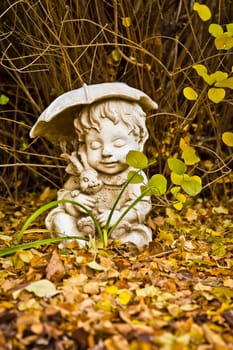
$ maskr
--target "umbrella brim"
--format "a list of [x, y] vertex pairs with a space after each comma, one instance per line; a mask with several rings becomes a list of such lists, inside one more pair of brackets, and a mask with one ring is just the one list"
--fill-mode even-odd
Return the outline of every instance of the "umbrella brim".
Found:
[[131, 87], [126, 84], [116, 82], [114, 83], [105, 83], [90, 85], [85, 85], [78, 89], [72, 90], [63, 94], [57, 98], [44, 110], [31, 130], [30, 135], [33, 138], [39, 136], [45, 137], [52, 142], [55, 143], [74, 140], [75, 134], [73, 123], [74, 118], [77, 116], [82, 107], [103, 100], [117, 98], [138, 103], [146, 113], [147, 112], [158, 108], [157, 104], [147, 95], [143, 92], [137, 89]]

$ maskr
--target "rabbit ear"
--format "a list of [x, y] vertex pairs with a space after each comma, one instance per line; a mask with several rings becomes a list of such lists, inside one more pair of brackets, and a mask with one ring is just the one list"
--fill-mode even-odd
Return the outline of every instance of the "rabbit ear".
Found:
[[82, 163], [84, 167], [84, 169], [89, 169], [91, 168], [87, 161], [85, 146], [84, 144], [81, 144], [79, 147], [78, 153], [80, 157]]
[[67, 172], [70, 174], [74, 174], [79, 175], [83, 172], [84, 168], [80, 161], [79, 160], [76, 152], [72, 152], [72, 153], [70, 156], [68, 153], [64, 153], [60, 156], [63, 158], [69, 163], [66, 169], [66, 173]]

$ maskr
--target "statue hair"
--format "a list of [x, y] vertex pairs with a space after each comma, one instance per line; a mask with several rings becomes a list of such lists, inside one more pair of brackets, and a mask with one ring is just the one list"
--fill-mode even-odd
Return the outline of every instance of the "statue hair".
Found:
[[101, 126], [101, 119], [107, 118], [112, 121], [115, 125], [121, 122], [127, 126], [129, 130], [129, 134], [132, 133], [138, 140], [140, 144], [144, 145], [148, 137], [148, 133], [145, 122], [146, 118], [146, 114], [137, 102], [128, 101], [120, 99], [109, 99], [107, 100], [93, 103], [93, 104], [83, 107], [78, 116], [74, 120], [74, 126], [80, 142], [85, 142], [85, 135], [88, 133], [89, 129], [93, 128], [100, 132]]

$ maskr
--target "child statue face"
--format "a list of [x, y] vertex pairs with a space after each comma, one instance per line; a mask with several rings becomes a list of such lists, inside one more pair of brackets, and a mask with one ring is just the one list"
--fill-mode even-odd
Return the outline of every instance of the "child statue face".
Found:
[[128, 168], [128, 164], [126, 162], [126, 157], [127, 153], [131, 150], [141, 150], [141, 146], [132, 132], [130, 134], [128, 127], [123, 123], [121, 121], [115, 124], [110, 120], [104, 117], [101, 122], [101, 127], [100, 132], [93, 128], [91, 128], [85, 138], [87, 161], [91, 167], [99, 172], [111, 175], [114, 175], [123, 171]]

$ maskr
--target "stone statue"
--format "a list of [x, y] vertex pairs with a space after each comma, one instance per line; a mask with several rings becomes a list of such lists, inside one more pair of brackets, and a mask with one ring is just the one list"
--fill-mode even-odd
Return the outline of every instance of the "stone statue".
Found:
[[[101, 227], [105, 225], [114, 202], [127, 179], [128, 172], [132, 170], [126, 162], [126, 156], [130, 150], [142, 151], [148, 136], [145, 122], [146, 112], [157, 108], [157, 104], [141, 91], [133, 88], [123, 83], [116, 82], [91, 85], [65, 93], [52, 102], [39, 118], [30, 133], [30, 137], [43, 136], [54, 142], [59, 142], [63, 144], [68, 142], [77, 144], [77, 150], [68, 155], [65, 151], [62, 156], [69, 163], [65, 170], [70, 176], [62, 188], [58, 192], [57, 198], [76, 201], [90, 210], [97, 219]], [[51, 211], [46, 218], [46, 227], [58, 235], [77, 236], [96, 236], [95, 227], [92, 220], [83, 209], [70, 203], [60, 205]], [[132, 242], [141, 248], [152, 240], [152, 232], [144, 223], [145, 219], [151, 208], [150, 196], [146, 196], [129, 211], [113, 232], [112, 238], [124, 242]], [[141, 184], [129, 184], [123, 194], [115, 209], [110, 222], [110, 228], [114, 225], [122, 214], [128, 207], [141, 193]], [[80, 246], [86, 244], [84, 240], [78, 240]], [[145, 181], [147, 176], [143, 173]]]

